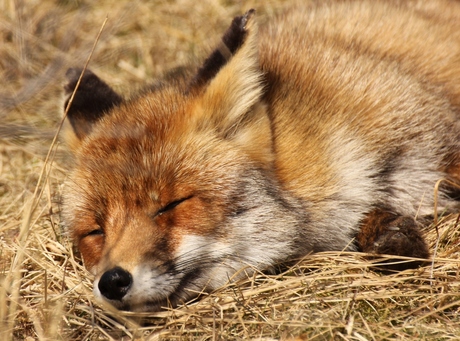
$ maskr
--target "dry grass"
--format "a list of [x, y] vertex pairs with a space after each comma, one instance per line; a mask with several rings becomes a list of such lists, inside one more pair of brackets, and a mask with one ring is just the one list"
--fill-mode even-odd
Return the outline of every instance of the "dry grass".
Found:
[[[107, 15], [109, 19], [89, 66], [121, 92], [132, 91], [170, 69], [202, 56], [203, 50], [212, 46], [233, 16], [251, 7], [269, 15], [281, 5], [281, 0], [264, 1], [263, 5], [251, 2], [205, 0], [143, 1], [0, 0], [0, 305], [0, 339], [77, 340], [124, 339], [152, 340], [285, 339], [299, 335], [304, 339], [373, 340], [435, 339], [440, 340], [458, 339], [460, 332], [460, 242], [460, 231], [456, 216], [441, 220], [439, 245], [433, 266], [385, 276], [369, 269], [371, 264], [359, 254], [325, 253], [311, 256], [279, 276], [259, 275], [229, 286], [199, 301], [177, 309], [149, 315], [119, 313], [93, 303], [90, 276], [86, 273], [59, 224], [60, 185], [71, 165], [64, 146], [57, 145], [46, 164], [45, 159], [62, 114], [62, 82], [66, 67], [83, 65], [101, 25]], [[432, 226], [426, 231], [433, 247], [436, 241], [436, 230]]]

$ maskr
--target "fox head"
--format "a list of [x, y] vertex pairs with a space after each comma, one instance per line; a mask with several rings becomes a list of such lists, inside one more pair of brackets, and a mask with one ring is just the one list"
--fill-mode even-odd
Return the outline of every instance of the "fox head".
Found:
[[[130, 100], [125, 100], [89, 70], [85, 72], [68, 111], [68, 117], [77, 138], [72, 148], [75, 155], [75, 167], [67, 182], [63, 216], [70, 233], [81, 253], [87, 268], [95, 275], [94, 295], [121, 309], [139, 311], [157, 310], [162, 306], [179, 304], [205, 291], [214, 290], [229, 280], [241, 276], [242, 269], [260, 268], [265, 269], [295, 253], [299, 243], [286, 229], [293, 230], [307, 221], [300, 202], [284, 194], [274, 175], [271, 123], [263, 101], [264, 89], [263, 76], [259, 68], [258, 54], [257, 27], [252, 9], [243, 16], [235, 18], [223, 37], [221, 44], [190, 79], [184, 77], [164, 83]], [[68, 73], [69, 83], [65, 90], [71, 94], [81, 73], [72, 68]]]

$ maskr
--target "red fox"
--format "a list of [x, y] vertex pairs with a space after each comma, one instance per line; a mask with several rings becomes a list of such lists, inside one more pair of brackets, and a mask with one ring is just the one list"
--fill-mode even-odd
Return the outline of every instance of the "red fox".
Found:
[[[294, 260], [314, 252], [330, 250], [351, 250], [427, 259], [430, 252], [418, 225], [433, 212], [433, 187], [441, 177], [460, 184], [460, 1], [370, 1], [318, 1], [288, 9], [259, 30], [254, 9], [234, 19], [217, 47], [195, 72], [170, 77], [131, 99], [124, 99], [90, 71], [86, 71], [67, 115], [78, 141], [72, 147], [75, 157], [75, 168], [69, 177], [64, 198], [63, 218], [89, 270], [95, 275], [94, 294], [122, 310], [153, 311], [168, 305], [176, 306], [202, 292], [215, 290], [231, 278], [237, 279], [242, 268], [270, 271], [277, 264]], [[458, 209], [457, 190], [445, 185], [440, 192], [439, 207], [444, 210]], [[66, 93], [72, 93], [81, 70], [69, 69]]]

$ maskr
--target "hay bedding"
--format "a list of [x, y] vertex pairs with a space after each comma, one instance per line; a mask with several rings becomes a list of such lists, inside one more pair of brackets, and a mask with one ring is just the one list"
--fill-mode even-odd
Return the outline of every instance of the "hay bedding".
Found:
[[[61, 184], [72, 161], [64, 146], [57, 142], [45, 162], [62, 111], [61, 86], [66, 67], [84, 64], [100, 26], [108, 13], [109, 18], [92, 58], [91, 67], [121, 92], [129, 91], [172, 68], [182, 65], [191, 57], [200, 58], [201, 47], [211, 47], [232, 17], [252, 6], [269, 15], [277, 10], [283, 1], [241, 3], [229, 1], [223, 5], [211, 0], [198, 3], [188, 0], [171, 2], [157, 1], [81, 2], [44, 0], [22, 2], [5, 1], [0, 2], [0, 142], [0, 340], [102, 340], [109, 339], [164, 340], [214, 340], [245, 339], [264, 340], [325, 339], [352, 340], [457, 339], [460, 334], [460, 252], [458, 215], [443, 217], [437, 227], [431, 226], [425, 231], [433, 249], [437, 244], [436, 257], [432, 266], [386, 275], [373, 271], [370, 261], [355, 253], [322, 253], [311, 256], [279, 275], [260, 274], [232, 284], [185, 306], [153, 314], [120, 313], [98, 305], [93, 301], [91, 280], [62, 230], [59, 220]], [[373, 264], [385, 259], [374, 259]]]

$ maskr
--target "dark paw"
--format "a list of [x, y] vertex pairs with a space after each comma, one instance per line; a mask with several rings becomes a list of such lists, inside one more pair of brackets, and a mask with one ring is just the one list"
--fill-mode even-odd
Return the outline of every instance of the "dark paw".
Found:
[[391, 225], [387, 227], [386, 231], [378, 237], [374, 243], [374, 247], [372, 252], [380, 254], [388, 254], [418, 258], [427, 258], [429, 255], [428, 249], [426, 244], [415, 221], [411, 218], [407, 217], [399, 217], [391, 223]]
[[[387, 211], [377, 210], [371, 213], [363, 222], [362, 229], [357, 237], [361, 250], [368, 253], [391, 255], [406, 257], [426, 259], [429, 257], [429, 253], [428, 248], [418, 225], [415, 220], [409, 217], [400, 216]], [[393, 260], [387, 261], [384, 268], [390, 270], [401, 270], [409, 268], [415, 268], [423, 264], [423, 261], [408, 261], [398, 260], [396, 256]]]

